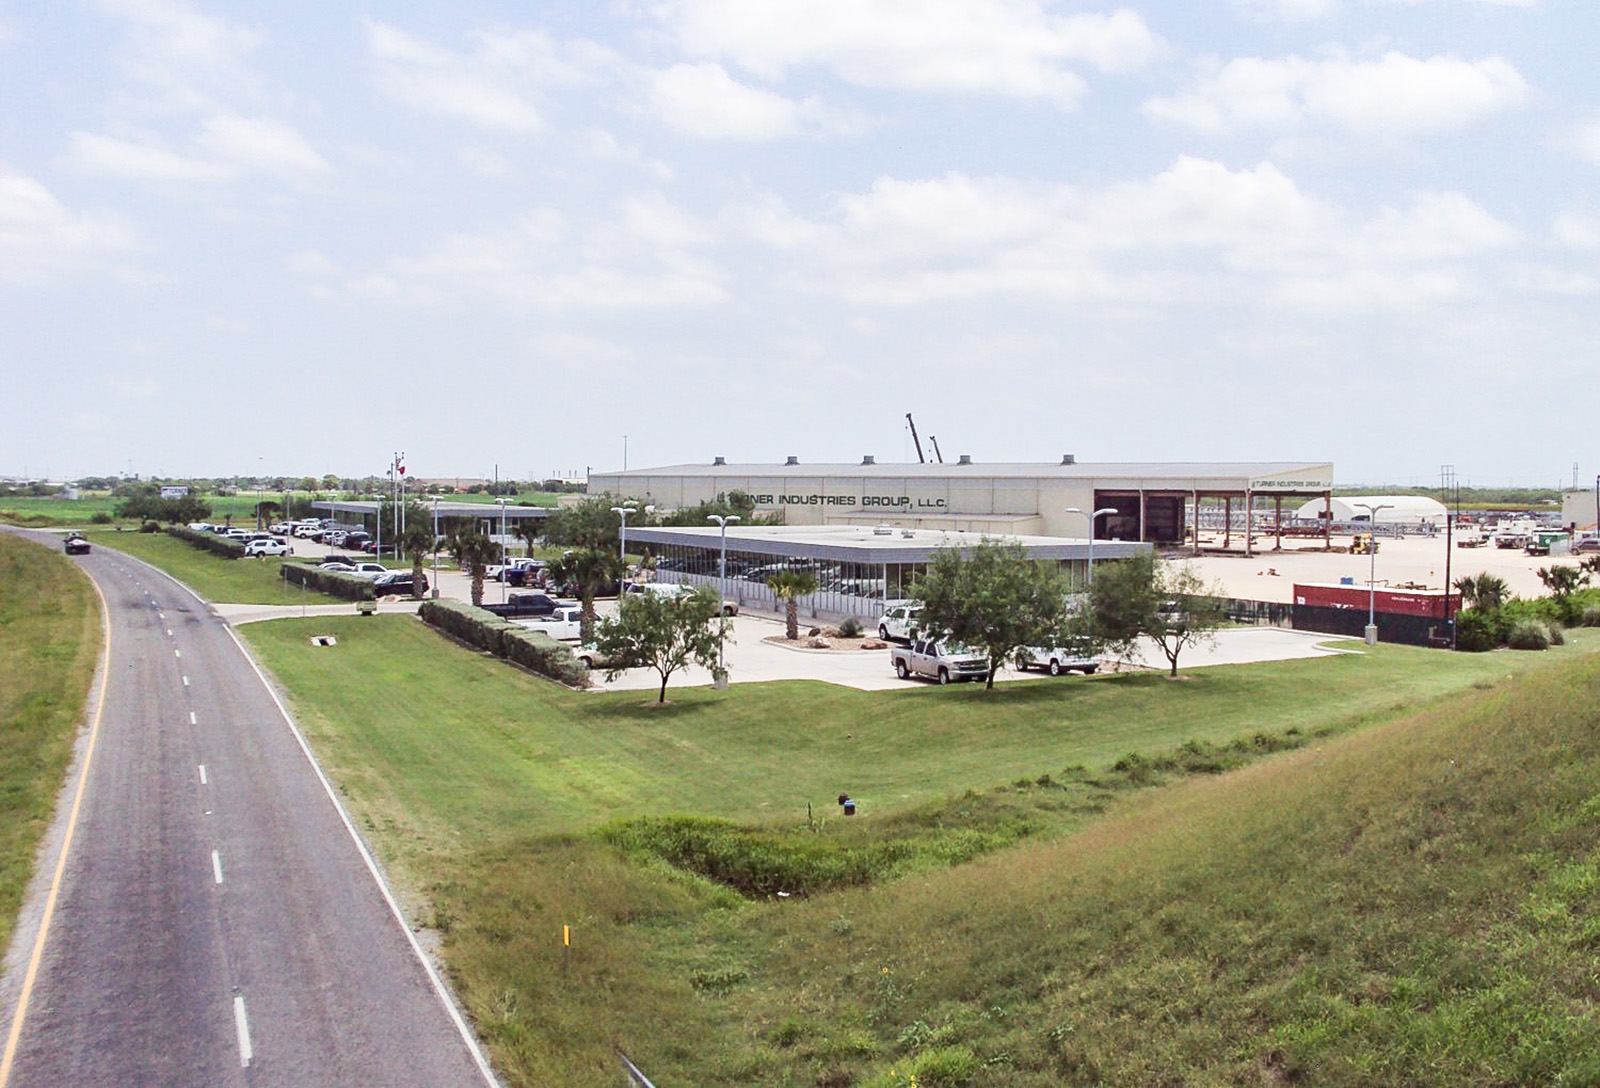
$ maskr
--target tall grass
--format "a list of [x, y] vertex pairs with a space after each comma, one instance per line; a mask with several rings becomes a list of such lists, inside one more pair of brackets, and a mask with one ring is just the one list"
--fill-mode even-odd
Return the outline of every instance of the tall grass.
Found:
[[8, 534], [0, 534], [0, 949], [8, 945], [38, 846], [52, 816], [55, 799], [70, 761], [72, 748], [101, 644], [98, 607], [90, 585], [72, 563], [56, 552]]
[[[1320, 1082], [1453, 1083], [1415, 1055], [1436, 1053], [1460, 1083], [1496, 1083], [1507, 1053], [1543, 1053], [1524, 1069], [1563, 1070], [1550, 1055], [1588, 1041], [1586, 1021], [1537, 991], [1592, 967], [1585, 945], [1565, 975], [1495, 966], [1504, 1015], [1473, 1047], [1448, 1043], [1447, 1017], [1408, 1043], [1403, 1003], [1432, 1002], [1469, 974], [1453, 942], [1481, 955], [1537, 878], [1526, 857], [1548, 855], [1565, 888], [1586, 888], [1577, 860], [1528, 829], [1524, 796], [1543, 796], [1552, 748], [1487, 726], [1562, 709], [1543, 729], [1590, 728], [1568, 686], [1594, 687], [1593, 634], [1543, 654], [1450, 655], [1383, 645], [1362, 656], [1199, 671], [1182, 684], [1133, 676], [979, 689], [862, 693], [816, 684], [740, 685], [723, 694], [693, 688], [659, 711], [634, 694], [575, 694], [449, 645], [406, 617], [253, 624], [246, 633], [286, 686], [322, 757], [391, 864], [423, 922], [439, 929], [450, 971], [509, 1084], [613, 1085], [619, 1043], [664, 1084], [954, 1084]], [[1347, 1005], [1373, 1018], [1318, 1036]], [[845, 819], [833, 803], [841, 791], [858, 799], [861, 815]], [[338, 633], [337, 649], [311, 649], [307, 634]], [[1556, 661], [1573, 673], [1522, 682]], [[1517, 1017], [1533, 1017], [1543, 1033], [1519, 1033]]]

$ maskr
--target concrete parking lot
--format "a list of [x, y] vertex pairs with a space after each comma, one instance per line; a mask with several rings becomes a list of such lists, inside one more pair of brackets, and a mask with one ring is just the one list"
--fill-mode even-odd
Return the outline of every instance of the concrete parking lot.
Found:
[[[925, 682], [899, 680], [892, 671], [889, 650], [812, 650], [766, 641], [785, 630], [781, 617], [746, 613], [731, 620], [726, 660], [733, 684], [788, 680], [814, 680], [864, 690], [912, 690]], [[1186, 650], [1180, 658], [1180, 669], [1325, 656], [1342, 652], [1359, 652], [1360, 641], [1276, 628], [1245, 628], [1220, 631], [1214, 645]], [[218, 614], [235, 624], [299, 615], [351, 615], [351, 603], [300, 606], [216, 605]], [[652, 669], [634, 669], [608, 681], [600, 672], [595, 673], [596, 690], [655, 691], [660, 679]], [[1271, 562], [1300, 559], [1305, 571], [1341, 571], [1363, 557], [1276, 553]], [[470, 600], [470, 579], [457, 571], [440, 570], [435, 583], [443, 598]], [[1233, 573], [1241, 591], [1254, 585], [1239, 564], [1264, 570], [1268, 563], [1259, 557], [1248, 560], [1221, 558], [1200, 561]], [[693, 666], [675, 673], [668, 688], [711, 685], [710, 671]], [[1127, 666], [1166, 669], [1165, 657], [1154, 644], [1141, 646]], [[340, 550], [297, 539], [293, 547], [297, 558], [320, 558]], [[1039, 672], [1019, 673], [1008, 667], [997, 674], [997, 682], [1041, 678], [1054, 683], [1072, 683], [1075, 677], [1043, 678]], [[385, 599], [378, 602], [379, 613], [413, 613], [417, 603], [408, 599]], [[491, 581], [485, 584], [485, 601], [496, 602], [517, 591]], [[601, 616], [614, 615], [616, 601], [606, 600], [596, 606]], [[432, 582], [436, 577], [431, 561], [424, 566]], [[388, 559], [386, 567], [407, 566]], [[1229, 584], [1229, 593], [1247, 596]]]

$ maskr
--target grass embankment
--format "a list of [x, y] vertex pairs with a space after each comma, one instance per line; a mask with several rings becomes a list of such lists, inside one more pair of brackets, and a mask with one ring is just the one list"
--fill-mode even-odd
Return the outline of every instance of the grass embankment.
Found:
[[[66, 499], [42, 497], [0, 497], [0, 521], [35, 527], [57, 527], [86, 528], [98, 514], [113, 519], [115, 508], [122, 500], [104, 492], [89, 492], [76, 499]], [[234, 524], [253, 525], [257, 495], [253, 492], [229, 496], [201, 496], [213, 509], [211, 520], [222, 522], [226, 516], [231, 516]], [[126, 526], [138, 526], [138, 519], [118, 519]], [[274, 495], [269, 492], [261, 497], [272, 502]]]
[[[1196, 671], [1180, 684], [1145, 675], [881, 693], [795, 683], [677, 691], [672, 705], [654, 710], [637, 694], [573, 694], [450, 646], [408, 618], [255, 624], [246, 632], [289, 691], [321, 757], [443, 938], [452, 975], [510, 1084], [614, 1084], [613, 1044], [621, 1044], [662, 1084], [892, 1085], [1098, 1083], [1537, 1083], [1590, 1037], [1586, 973], [1600, 968], [1586, 937], [1594, 820], [1577, 815], [1600, 761], [1585, 730], [1596, 668], [1588, 631], [1550, 654], [1451, 655], [1391, 646], [1336, 659]], [[1509, 678], [1565, 659], [1575, 672], [1526, 682]], [[1218, 777], [1265, 751], [1316, 746]], [[738, 821], [741, 827], [656, 818], [676, 813]], [[846, 790], [863, 815], [843, 820], [833, 800]], [[338, 648], [311, 649], [307, 634], [335, 632]], [[562, 965], [561, 925], [575, 930], [571, 964]], [[1172, 791], [1136, 788], [1197, 775]], [[1574, 766], [1557, 765], [1570, 738]]]
[[51, 820], [54, 803], [68, 766], [101, 644], [98, 604], [88, 580], [64, 556], [13, 536], [0, 533], [0, 950], [8, 946], [40, 840]]
[[205, 551], [165, 533], [152, 533], [103, 531], [87, 534], [95, 545], [119, 550], [147, 562], [188, 585], [209, 602], [272, 605], [329, 604], [339, 600], [324, 594], [286, 585], [279, 572], [283, 560], [278, 557], [256, 557], [245, 559], [228, 559]]

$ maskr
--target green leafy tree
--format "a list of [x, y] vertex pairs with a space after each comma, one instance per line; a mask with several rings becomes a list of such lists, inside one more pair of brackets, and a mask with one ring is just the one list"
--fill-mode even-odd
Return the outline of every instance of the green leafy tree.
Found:
[[818, 587], [816, 576], [812, 571], [795, 569], [777, 572], [768, 579], [766, 584], [772, 590], [776, 597], [785, 603], [786, 629], [786, 638], [792, 641], [798, 639], [798, 599], [816, 591]]
[[470, 575], [471, 583], [471, 601], [474, 606], [481, 607], [483, 603], [484, 582], [488, 565], [498, 559], [501, 553], [500, 546], [475, 528], [462, 527], [450, 534], [446, 546], [462, 570]]
[[1484, 614], [1496, 612], [1509, 598], [1509, 587], [1504, 578], [1485, 572], [1477, 575], [1464, 576], [1455, 580], [1454, 587], [1461, 593], [1464, 606]]
[[1550, 592], [1558, 619], [1563, 625], [1572, 626], [1579, 615], [1573, 595], [1589, 583], [1591, 576], [1590, 571], [1582, 566], [1554, 565], [1550, 567], [1538, 569], [1537, 574], [1541, 581]]
[[[610, 508], [623, 505], [622, 501], [607, 492], [558, 509], [552, 512], [546, 521], [544, 538], [548, 545], [576, 548], [618, 548], [621, 518]], [[630, 515], [630, 526], [648, 523], [641, 504], [640, 514]]]
[[1067, 601], [1071, 586], [1057, 566], [1029, 559], [1020, 544], [984, 539], [964, 555], [958, 549], [943, 549], [934, 553], [916, 592], [924, 603], [919, 623], [927, 630], [941, 633], [954, 642], [985, 653], [989, 663], [986, 690], [992, 689], [996, 670], [1025, 647], [1062, 645], [1071, 635]]
[[688, 595], [647, 593], [628, 595], [620, 602], [618, 615], [599, 624], [594, 637], [595, 650], [606, 662], [607, 679], [613, 679], [627, 668], [650, 667], [661, 677], [657, 703], [663, 703], [671, 674], [692, 663], [711, 669], [716, 667], [724, 629], [721, 620], [721, 600], [707, 585]]
[[433, 530], [431, 512], [417, 503], [407, 503], [404, 524], [397, 542], [397, 554], [403, 556], [410, 555], [412, 566], [412, 587], [413, 599], [422, 599], [423, 560], [439, 546]]
[[618, 581], [622, 574], [622, 563], [615, 551], [604, 548], [580, 548], [567, 551], [548, 568], [550, 577], [557, 582], [577, 584], [582, 605], [581, 638], [586, 643], [593, 634], [595, 622], [594, 600], [601, 587]]
[[1090, 593], [1091, 634], [1096, 643], [1126, 657], [1143, 636], [1157, 644], [1169, 662], [1169, 675], [1175, 679], [1180, 656], [1186, 648], [1214, 643], [1217, 631], [1227, 621], [1222, 606], [1223, 589], [1218, 585], [1207, 586], [1193, 567], [1162, 562], [1149, 552], [1129, 559], [1105, 563], [1097, 567]]
[[160, 521], [170, 524], [203, 520], [212, 514], [212, 506], [192, 494], [182, 498], [162, 499], [158, 487], [153, 484], [138, 484], [127, 490], [126, 497], [114, 507], [117, 516], [131, 519]]

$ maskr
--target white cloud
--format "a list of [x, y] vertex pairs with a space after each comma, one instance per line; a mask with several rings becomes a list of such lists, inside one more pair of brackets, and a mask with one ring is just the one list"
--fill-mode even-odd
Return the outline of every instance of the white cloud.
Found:
[[1594, 251], [1600, 251], [1600, 217], [1572, 212], [1564, 212], [1557, 216], [1552, 225], [1552, 238], [1555, 243], [1566, 248]]
[[608, 130], [596, 129], [588, 133], [587, 146], [589, 153], [599, 159], [618, 161], [633, 165], [643, 170], [656, 181], [664, 183], [673, 180], [677, 172], [667, 163], [661, 160], [644, 156], [637, 148], [624, 146]]
[[1218, 163], [1184, 157], [1158, 176], [1091, 190], [954, 174], [927, 180], [879, 179], [868, 192], [840, 196], [832, 217], [806, 226], [768, 202], [723, 220], [755, 239], [786, 247], [795, 261], [815, 265], [795, 280], [858, 303], [914, 305], [1005, 296], [1150, 305], [1228, 299], [1270, 300], [1320, 312], [1390, 309], [1468, 294], [1475, 289], [1475, 260], [1513, 246], [1519, 236], [1460, 193], [1418, 193], [1404, 205], [1360, 213], [1308, 195], [1270, 163], [1235, 172]]
[[1215, 132], [1258, 127], [1288, 129], [1311, 123], [1331, 125], [1361, 135], [1394, 135], [1463, 127], [1489, 115], [1521, 105], [1527, 89], [1522, 77], [1509, 63], [1496, 56], [1473, 62], [1442, 56], [1420, 59], [1392, 52], [1376, 60], [1355, 60], [1340, 53], [1321, 60], [1238, 58], [1202, 76], [1190, 89], [1174, 97], [1150, 99], [1143, 108], [1148, 115]]
[[1574, 152], [1589, 163], [1600, 166], [1600, 120], [1594, 120], [1577, 126], [1570, 134], [1567, 143]]
[[668, 126], [686, 134], [705, 139], [769, 140], [792, 134], [797, 129], [798, 109], [795, 103], [779, 95], [735, 82], [718, 63], [680, 64], [655, 74], [649, 89], [650, 107]]
[[63, 205], [44, 185], [31, 177], [0, 167], [0, 281], [17, 285], [47, 283], [69, 273], [103, 267], [111, 258], [130, 249], [137, 240], [132, 230], [113, 217], [104, 214], [74, 212]]
[[294, 128], [270, 118], [249, 118], [224, 114], [205, 121], [199, 140], [201, 146], [217, 158], [247, 168], [285, 175], [291, 175], [321, 172], [327, 168], [326, 162]]
[[215, 162], [187, 156], [159, 147], [92, 133], [74, 132], [69, 136], [69, 151], [65, 159], [67, 165], [87, 173], [148, 181], [211, 182], [224, 180], [231, 175], [227, 168]]
[[120, 50], [123, 69], [153, 93], [142, 104], [148, 109], [189, 111], [214, 109], [218, 99], [255, 92], [256, 79], [245, 60], [265, 38], [261, 32], [200, 13], [193, 5], [176, 0], [102, 0], [103, 9], [130, 23], [130, 33]]
[[276, 120], [223, 114], [208, 119], [202, 126], [195, 155], [180, 153], [150, 142], [139, 142], [98, 134], [79, 132], [71, 133], [65, 164], [87, 173], [154, 182], [221, 182], [235, 179], [244, 171], [261, 171], [284, 176], [312, 174], [326, 170], [327, 164], [295, 129]]
[[1083, 65], [1110, 72], [1141, 68], [1161, 51], [1161, 43], [1136, 12], [1122, 8], [1110, 14], [1053, 15], [1037, 0], [773, 0], [755, 5], [744, 0], [664, 0], [650, 9], [673, 31], [681, 47], [692, 55], [725, 59], [767, 79], [778, 79], [790, 70], [810, 66], [829, 67], [842, 79], [859, 85], [945, 93], [976, 93], [1045, 100], [1071, 107], [1085, 91], [1084, 81], [1069, 65]]
[[1249, 14], [1259, 15], [1288, 22], [1301, 22], [1331, 16], [1339, 10], [1339, 0], [1234, 0], [1235, 6]]
[[446, 309], [459, 309], [485, 300], [514, 311], [615, 311], [697, 307], [721, 302], [727, 297], [722, 271], [701, 254], [715, 237], [715, 231], [656, 194], [626, 200], [615, 219], [575, 226], [551, 208], [533, 211], [495, 230], [482, 233], [450, 232], [426, 253], [391, 261], [385, 269], [352, 279], [348, 289], [365, 297]]
[[619, 62], [611, 51], [581, 41], [559, 46], [541, 32], [473, 32], [475, 47], [471, 53], [458, 53], [424, 41], [387, 24], [367, 22], [368, 47], [376, 65], [376, 80], [381, 90], [395, 100], [428, 113], [460, 119], [487, 129], [529, 133], [545, 125], [536, 98], [547, 87], [585, 84]]

